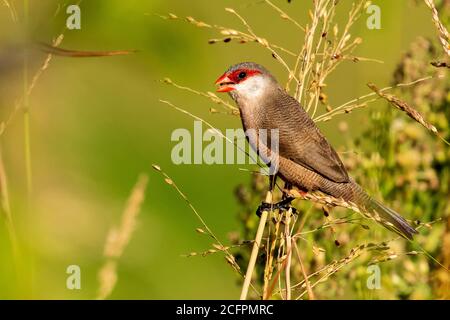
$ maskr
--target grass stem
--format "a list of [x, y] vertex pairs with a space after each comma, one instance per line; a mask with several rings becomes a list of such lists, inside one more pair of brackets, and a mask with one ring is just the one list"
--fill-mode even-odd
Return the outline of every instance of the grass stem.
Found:
[[[240, 297], [240, 300], [246, 300], [247, 298], [249, 288], [254, 268], [255, 268], [257, 258], [261, 242], [267, 220], [270, 211], [264, 210], [261, 215], [261, 216], [255, 239], [245, 277]], [[272, 191], [268, 191], [266, 196], [265, 203], [272, 203]]]
[[291, 300], [291, 284], [290, 271], [291, 267], [292, 249], [292, 240], [290, 226], [291, 219], [292, 209], [290, 209], [286, 212], [285, 223], [285, 227], [286, 249], [287, 255], [286, 259], [287, 259], [285, 270], [285, 280], [286, 296], [286, 300]]
[[[28, 92], [29, 88], [29, 64], [28, 49], [26, 45], [24, 49], [23, 74], [23, 106], [24, 113], [23, 117], [24, 125], [24, 148], [25, 164], [27, 184], [27, 188], [28, 196], [31, 196], [32, 180], [31, 154], [30, 131], [30, 121], [29, 100], [29, 96]], [[23, 0], [24, 13], [23, 20], [25, 33], [24, 35], [26, 44], [28, 41], [29, 15], [29, 0]]]
[[31, 154], [31, 150], [30, 127], [30, 113], [28, 109], [27, 108], [24, 112], [24, 145], [25, 163], [26, 171], [27, 189], [29, 198], [31, 196], [32, 186], [32, 173]]

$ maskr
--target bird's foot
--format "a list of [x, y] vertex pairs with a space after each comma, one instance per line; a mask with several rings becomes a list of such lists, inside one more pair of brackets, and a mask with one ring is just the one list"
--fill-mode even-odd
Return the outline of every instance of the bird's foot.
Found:
[[278, 209], [280, 211], [287, 211], [291, 209], [293, 214], [297, 214], [297, 209], [291, 206], [291, 202], [296, 198], [293, 197], [288, 197], [279, 202], [274, 204], [263, 202], [261, 203], [256, 212], [257, 216], [260, 217], [263, 211], [270, 211]]

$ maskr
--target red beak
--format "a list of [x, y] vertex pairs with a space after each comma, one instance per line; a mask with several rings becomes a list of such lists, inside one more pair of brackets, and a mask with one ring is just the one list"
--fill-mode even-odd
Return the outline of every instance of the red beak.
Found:
[[217, 92], [229, 92], [236, 89], [232, 86], [235, 84], [228, 76], [226, 72], [225, 74], [224, 74], [216, 80], [215, 84], [220, 86], [219, 87], [217, 90]]

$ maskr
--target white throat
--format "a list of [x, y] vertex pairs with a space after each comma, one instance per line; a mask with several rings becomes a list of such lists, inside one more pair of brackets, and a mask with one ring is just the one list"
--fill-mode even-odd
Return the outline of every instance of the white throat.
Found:
[[234, 86], [235, 92], [240, 99], [249, 100], [256, 99], [261, 97], [269, 91], [267, 90], [271, 84], [270, 78], [262, 75], [255, 75], [251, 77]]

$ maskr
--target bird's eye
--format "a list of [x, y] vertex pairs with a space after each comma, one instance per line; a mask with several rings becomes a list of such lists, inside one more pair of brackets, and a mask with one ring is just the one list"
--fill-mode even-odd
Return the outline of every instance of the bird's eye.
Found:
[[241, 79], [244, 79], [246, 76], [247, 75], [246, 72], [240, 72], [238, 76], [240, 80]]

